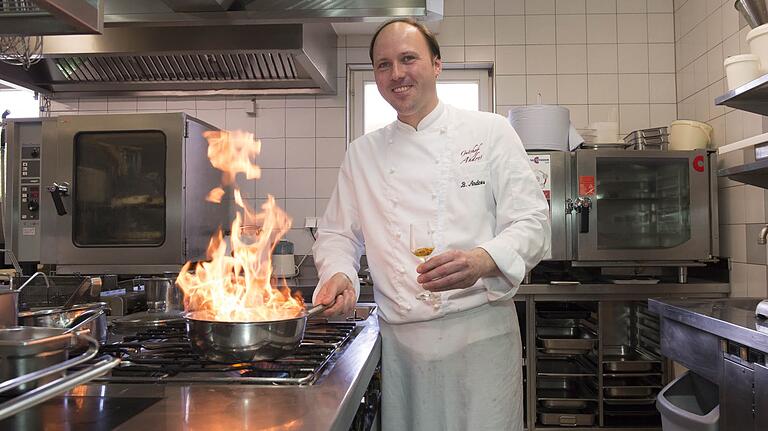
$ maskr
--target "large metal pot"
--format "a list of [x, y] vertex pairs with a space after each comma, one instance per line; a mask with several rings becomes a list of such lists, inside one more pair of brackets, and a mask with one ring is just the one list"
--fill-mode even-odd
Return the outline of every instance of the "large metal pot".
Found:
[[184, 314], [188, 336], [193, 347], [202, 355], [212, 361], [229, 363], [240, 362], [249, 362], [265, 360], [274, 360], [291, 353], [299, 346], [303, 338], [307, 320], [311, 316], [323, 311], [327, 306], [320, 304], [306, 311], [299, 316], [294, 318], [275, 321], [257, 322], [237, 322], [215, 321], [211, 319], [210, 312], [206, 311], [197, 311]]
[[[0, 330], [0, 382], [4, 382], [29, 373], [52, 366], [65, 361], [68, 355], [68, 349], [73, 346], [75, 341], [74, 334], [64, 333], [61, 329], [49, 328], [16, 327]], [[11, 395], [23, 393], [55, 379], [57, 375], [52, 375], [35, 382], [30, 382], [19, 385], [8, 391]]]
[[103, 302], [97, 302], [77, 305], [69, 308], [58, 308], [29, 311], [24, 311], [19, 313], [18, 324], [22, 326], [47, 327], [66, 329], [90, 329], [90, 335], [101, 343], [107, 342], [107, 320], [106, 316], [107, 304]]
[[9, 288], [2, 288], [0, 291], [0, 328], [8, 328], [17, 326], [18, 310], [18, 301], [19, 291], [13, 290]]

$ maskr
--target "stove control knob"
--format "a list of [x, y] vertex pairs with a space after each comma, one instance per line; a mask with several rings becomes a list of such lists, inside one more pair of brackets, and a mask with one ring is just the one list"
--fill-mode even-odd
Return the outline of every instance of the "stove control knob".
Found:
[[39, 202], [36, 200], [30, 200], [28, 203], [27, 207], [29, 211], [37, 211], [39, 208]]

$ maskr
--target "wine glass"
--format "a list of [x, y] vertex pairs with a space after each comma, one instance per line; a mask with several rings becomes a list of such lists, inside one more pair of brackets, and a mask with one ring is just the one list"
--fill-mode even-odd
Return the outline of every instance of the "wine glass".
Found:
[[[427, 258], [434, 251], [433, 232], [429, 222], [419, 222], [410, 224], [410, 251], [423, 262], [426, 262]], [[420, 300], [436, 306], [440, 300], [440, 296], [428, 290], [425, 290], [416, 295], [416, 298]]]

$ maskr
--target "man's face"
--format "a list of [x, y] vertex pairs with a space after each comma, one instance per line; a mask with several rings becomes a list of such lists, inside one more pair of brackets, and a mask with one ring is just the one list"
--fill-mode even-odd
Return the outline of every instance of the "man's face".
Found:
[[385, 27], [380, 33], [373, 48], [373, 65], [375, 78], [379, 92], [390, 105], [397, 111], [399, 119], [414, 126], [437, 105], [436, 80], [441, 70], [441, 59], [433, 59], [426, 40], [418, 29], [407, 23], [397, 22]]

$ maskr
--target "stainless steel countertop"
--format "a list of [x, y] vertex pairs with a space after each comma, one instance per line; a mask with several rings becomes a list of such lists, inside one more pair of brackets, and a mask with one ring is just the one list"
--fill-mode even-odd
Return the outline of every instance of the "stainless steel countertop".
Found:
[[0, 423], [0, 429], [42, 429], [44, 423], [47, 429], [92, 429], [101, 424], [101, 429], [114, 429], [126, 431], [169, 430], [290, 430], [348, 430], [367, 386], [381, 357], [381, 345], [377, 317], [375, 313], [357, 325], [359, 332], [337, 357], [335, 364], [313, 385], [305, 387], [195, 384], [190, 385], [166, 384], [90, 384], [77, 387], [68, 394], [27, 410], [8, 420]]
[[585, 296], [643, 296], [648, 297], [670, 295], [681, 296], [701, 294], [705, 294], [709, 296], [727, 295], [731, 292], [729, 283], [692, 281], [684, 284], [672, 283], [644, 284], [610, 284], [606, 283], [594, 284], [562, 285], [540, 284], [525, 284], [520, 286], [516, 296], [525, 295]]
[[[551, 296], [551, 300], [566, 300], [584, 297], [584, 299], [607, 298], [620, 300], [626, 298], [630, 299], [640, 297], [645, 298], [663, 296], [716, 297], [720, 296], [727, 297], [731, 291], [729, 283], [689, 279], [689, 283], [627, 284], [589, 283], [574, 285], [533, 284], [522, 284], [515, 297], [528, 296]], [[317, 283], [316, 279], [293, 279], [289, 287], [300, 291], [305, 298], [310, 299]], [[360, 301], [367, 302], [373, 302], [373, 285], [361, 285]]]
[[768, 352], [768, 322], [755, 317], [755, 307], [763, 298], [688, 299], [660, 299], [649, 299], [649, 310], [658, 314], [664, 318], [671, 319], [698, 329], [764, 352]]

